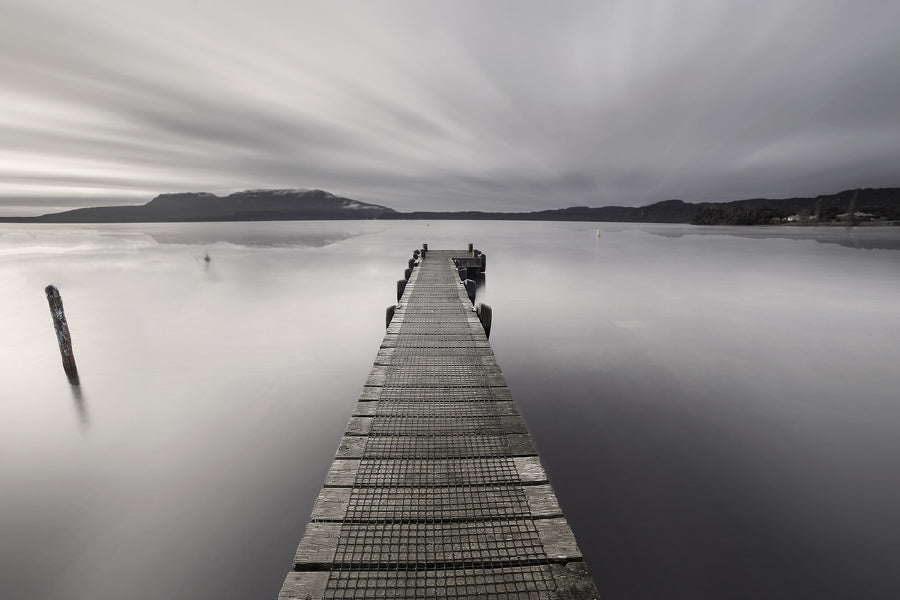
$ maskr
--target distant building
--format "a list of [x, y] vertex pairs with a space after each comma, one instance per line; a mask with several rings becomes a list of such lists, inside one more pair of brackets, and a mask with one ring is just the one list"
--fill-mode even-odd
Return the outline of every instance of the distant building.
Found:
[[[857, 221], [866, 221], [874, 219], [874, 214], [866, 213], [859, 211], [854, 212], [854, 216]], [[838, 220], [850, 220], [850, 212], [847, 213], [840, 214], [835, 218]]]

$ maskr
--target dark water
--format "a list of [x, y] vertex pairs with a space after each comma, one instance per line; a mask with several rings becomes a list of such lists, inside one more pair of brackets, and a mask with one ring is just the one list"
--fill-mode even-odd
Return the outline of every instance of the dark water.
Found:
[[[0, 594], [10, 598], [275, 598], [342, 432], [383, 335], [383, 317], [411, 249], [426, 241], [433, 247], [461, 247], [471, 240], [489, 256], [487, 283], [478, 293], [495, 308], [491, 342], [604, 598], [900, 598], [899, 424], [900, 257], [897, 230], [701, 229], [691, 227], [528, 223], [340, 223], [171, 224], [91, 227], [0, 227]], [[51, 281], [62, 290], [82, 379], [81, 390], [70, 388], [62, 372], [43, 289]]]

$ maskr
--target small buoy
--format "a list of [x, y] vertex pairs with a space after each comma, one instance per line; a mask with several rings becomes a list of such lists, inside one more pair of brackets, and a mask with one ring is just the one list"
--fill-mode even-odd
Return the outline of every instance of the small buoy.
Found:
[[208, 252], [207, 252], [204, 257], [204, 261], [206, 262], [210, 262], [211, 260], [211, 258]]

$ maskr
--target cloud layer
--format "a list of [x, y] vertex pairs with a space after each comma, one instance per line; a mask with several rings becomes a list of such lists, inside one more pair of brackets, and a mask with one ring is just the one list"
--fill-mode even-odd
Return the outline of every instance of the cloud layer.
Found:
[[70, 3], [59, 0], [10, 0], [0, 10], [0, 206], [75, 206], [144, 201], [161, 192], [200, 190], [222, 193], [258, 187], [315, 187], [401, 209], [462, 209], [521, 210], [585, 204], [639, 205], [674, 197], [692, 201], [817, 194], [858, 186], [900, 185], [900, 38], [896, 34], [900, 4], [887, 2], [790, 1], [777, 3], [741, 2], [400, 2], [356, 3], [217, 0]]

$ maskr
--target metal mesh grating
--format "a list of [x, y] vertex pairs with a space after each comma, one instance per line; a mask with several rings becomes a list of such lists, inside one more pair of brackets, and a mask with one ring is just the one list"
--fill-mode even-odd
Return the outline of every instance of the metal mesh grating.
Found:
[[497, 368], [484, 365], [493, 356], [477, 323], [471, 323], [472, 307], [461, 300], [457, 268], [439, 253], [432, 253], [418, 268], [407, 289], [399, 327], [386, 337], [384, 347], [394, 349], [378, 359], [385, 366], [372, 420], [337, 539], [335, 554], [325, 591], [325, 598], [461, 598], [548, 599], [555, 588], [543, 547], [530, 511], [507, 437], [515, 413], [506, 387], [491, 388], [491, 377], [496, 378]]
[[352, 489], [346, 519], [367, 522], [417, 521], [422, 522], [472, 521], [490, 519], [524, 518], [528, 516], [529, 508], [523, 489], [519, 486], [474, 485], [469, 486], [395, 487], [362, 487]]
[[464, 417], [449, 417], [422, 415], [412, 416], [378, 417], [374, 418], [369, 436], [463, 436], [472, 434], [481, 435], [498, 435], [503, 423], [498, 416]]
[[376, 417], [428, 417], [437, 416], [467, 418], [472, 417], [490, 417], [498, 415], [495, 403], [481, 402], [447, 402], [439, 400], [428, 402], [389, 401], [381, 400], [377, 405], [375, 413]]
[[381, 402], [401, 401], [406, 402], [440, 402], [445, 401], [483, 403], [496, 401], [499, 391], [488, 387], [480, 388], [411, 388], [384, 388], [381, 392], [380, 398]]
[[354, 487], [382, 486], [386, 487], [421, 486], [432, 486], [495, 485], [505, 485], [519, 482], [519, 478], [513, 459], [505, 457], [477, 457], [479, 458], [445, 459], [361, 459]]
[[500, 570], [477, 568], [450, 570], [437, 569], [432, 571], [400, 569], [374, 572], [366, 571], [340, 571], [333, 573], [325, 597], [331, 599], [393, 598], [402, 599], [437, 598], [461, 599], [466, 598], [495, 598], [499, 600], [535, 600], [548, 597], [548, 592], [554, 589], [548, 566], [515, 566]]

